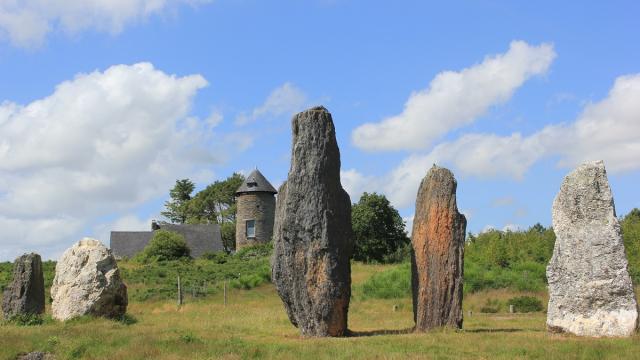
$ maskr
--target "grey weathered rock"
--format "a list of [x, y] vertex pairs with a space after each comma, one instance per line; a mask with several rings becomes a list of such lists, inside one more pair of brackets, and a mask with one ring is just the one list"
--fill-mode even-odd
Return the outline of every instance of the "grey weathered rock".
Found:
[[279, 190], [274, 231], [274, 256], [272, 260], [272, 277], [290, 320], [306, 336], [343, 336], [347, 331], [347, 317], [351, 291], [350, 258], [353, 249], [351, 223], [351, 200], [340, 184], [340, 156], [331, 115], [324, 107], [315, 107], [295, 115], [292, 120], [293, 142], [290, 170], [287, 181]]
[[70, 248], [66, 250], [56, 267], [56, 272], [51, 291], [51, 295], [53, 299], [52, 307], [53, 317], [59, 320], [66, 320], [79, 316], [85, 315], [102, 316], [112, 318], [124, 315], [128, 304], [127, 291], [126, 285], [122, 282], [116, 261], [110, 250], [97, 240], [88, 238], [84, 238]]
[[4, 291], [2, 307], [4, 316], [7, 319], [20, 314], [40, 314], [44, 312], [45, 308], [45, 293], [42, 263], [40, 255], [33, 253], [22, 255], [15, 260], [13, 271], [13, 280]]
[[51, 360], [55, 359], [53, 355], [49, 353], [39, 352], [32, 352], [27, 354], [19, 355], [16, 360]]
[[616, 217], [613, 199], [603, 162], [599, 161], [582, 165], [565, 177], [560, 190], [554, 201], [552, 211], [554, 228], [556, 239], [553, 256], [547, 268], [550, 298], [548, 306], [547, 325], [549, 330], [555, 332], [566, 332], [584, 336], [631, 336], [637, 327], [638, 317], [637, 304], [630, 276], [620, 227]]
[[414, 319], [416, 323], [415, 331], [425, 331], [433, 328], [445, 326], [461, 328], [463, 319], [462, 307], [463, 287], [463, 265], [466, 218], [457, 211], [456, 194], [457, 183], [451, 171], [434, 165], [422, 181], [418, 192], [412, 234], [412, 244], [414, 251], [412, 259], [412, 282]]

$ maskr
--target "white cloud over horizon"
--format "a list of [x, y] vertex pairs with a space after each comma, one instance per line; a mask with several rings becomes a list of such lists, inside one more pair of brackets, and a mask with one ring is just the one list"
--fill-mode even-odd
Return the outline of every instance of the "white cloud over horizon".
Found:
[[282, 85], [272, 90], [263, 103], [259, 106], [248, 112], [241, 113], [237, 116], [235, 121], [236, 125], [242, 126], [263, 118], [271, 118], [286, 115], [292, 115], [297, 112], [302, 111], [304, 107], [308, 105], [308, 97], [302, 90], [290, 82], [287, 82]]
[[[97, 218], [117, 213], [126, 213], [150, 200], [163, 196], [178, 178], [209, 180], [213, 175], [209, 167], [225, 160], [215, 146], [228, 141], [236, 145], [236, 140], [212, 133], [210, 121], [197, 119], [189, 115], [194, 97], [208, 83], [201, 75], [178, 76], [166, 74], [149, 63], [139, 63], [132, 65], [117, 65], [101, 71], [77, 75], [74, 79], [59, 84], [51, 95], [24, 105], [7, 102], [0, 104], [0, 225], [0, 247], [11, 253], [33, 250], [54, 252], [78, 240]], [[115, 223], [135, 224], [131, 217]]]
[[93, 30], [115, 34], [121, 33], [127, 25], [147, 18], [152, 15], [162, 14], [182, 4], [195, 5], [212, 1], [209, 0], [56, 0], [2, 0], [0, 4], [0, 36], [5, 37], [14, 45], [31, 48], [41, 46], [48, 34], [52, 32], [61, 31], [67, 34], [77, 34], [86, 30]]
[[640, 116], [640, 73], [617, 77], [606, 98], [600, 101], [587, 104], [582, 112], [574, 121], [569, 123], [549, 125], [527, 136], [517, 133], [506, 136], [491, 134], [465, 134], [452, 141], [440, 143], [426, 154], [414, 153], [405, 158], [401, 163], [382, 178], [373, 178], [352, 168], [342, 173], [347, 187], [385, 193], [394, 206], [401, 208], [409, 206], [414, 202], [419, 183], [433, 164], [450, 166], [457, 176], [485, 178], [504, 176], [521, 180], [531, 166], [543, 158], [558, 157], [557, 166], [563, 168], [574, 167], [585, 161], [604, 160], [608, 171], [614, 173], [631, 171], [640, 169]]
[[377, 123], [367, 123], [356, 128], [352, 134], [352, 141], [359, 148], [370, 151], [399, 150], [415, 150], [427, 148], [448, 132], [469, 124], [488, 111], [490, 107], [507, 101], [519, 87], [532, 77], [545, 74], [556, 56], [553, 45], [545, 43], [537, 46], [530, 45], [523, 41], [512, 41], [507, 53], [486, 57], [483, 62], [457, 72], [445, 71], [438, 74], [430, 83], [428, 88], [412, 93], [404, 106], [401, 114], [384, 119]]

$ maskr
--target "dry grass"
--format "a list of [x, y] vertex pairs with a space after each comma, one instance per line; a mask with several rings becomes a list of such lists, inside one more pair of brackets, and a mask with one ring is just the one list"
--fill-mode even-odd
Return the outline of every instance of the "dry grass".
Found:
[[[425, 334], [415, 334], [406, 332], [413, 325], [411, 299], [395, 300], [360, 300], [356, 292], [350, 307], [350, 327], [356, 336], [348, 338], [318, 339], [300, 337], [297, 330], [289, 322], [273, 286], [269, 285], [248, 291], [231, 291], [228, 304], [225, 308], [221, 295], [211, 296], [205, 301], [187, 304], [179, 310], [173, 302], [132, 303], [129, 312], [138, 322], [130, 325], [108, 320], [83, 318], [63, 324], [55, 322], [33, 327], [22, 327], [7, 325], [0, 327], [0, 359], [10, 359], [20, 352], [43, 350], [52, 352], [60, 359], [235, 359], [258, 358], [283, 359], [446, 359], [463, 358], [486, 359], [603, 359], [637, 358], [640, 351], [640, 336], [629, 339], [590, 339], [547, 334], [545, 330], [545, 315], [541, 313], [525, 315], [495, 314], [475, 314], [465, 317], [464, 331], [440, 330]], [[487, 297], [506, 299], [516, 294], [505, 290], [471, 295], [465, 300], [465, 309], [484, 303]], [[360, 283], [373, 273], [385, 267], [354, 264], [354, 284]]]

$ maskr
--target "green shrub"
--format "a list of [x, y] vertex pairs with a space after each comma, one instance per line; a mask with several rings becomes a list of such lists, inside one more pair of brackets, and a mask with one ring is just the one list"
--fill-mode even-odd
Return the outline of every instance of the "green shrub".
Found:
[[383, 261], [385, 263], [397, 263], [410, 262], [412, 253], [412, 244], [409, 242], [399, 247], [393, 252], [385, 255]]
[[235, 253], [235, 257], [239, 259], [244, 261], [257, 258], [266, 257], [270, 256], [273, 250], [273, 245], [271, 241], [267, 243], [244, 247], [239, 250]]
[[214, 262], [218, 264], [222, 264], [226, 263], [229, 259], [229, 255], [226, 253], [221, 251], [219, 252], [206, 252], [200, 257], [203, 259], [209, 260]]
[[31, 314], [27, 313], [25, 314], [18, 314], [13, 316], [9, 318], [7, 322], [15, 325], [22, 326], [34, 326], [41, 325], [46, 322], [42, 315], [38, 314]]
[[411, 296], [411, 263], [404, 263], [390, 269], [372, 275], [362, 286], [362, 293], [364, 298], [377, 298], [382, 299], [405, 298]]
[[165, 261], [182, 259], [190, 257], [190, 251], [183, 236], [174, 232], [163, 230], [157, 230], [154, 233], [152, 238], [149, 243], [140, 254], [140, 256], [135, 257], [142, 262]]
[[542, 302], [538, 298], [530, 296], [518, 296], [520, 297], [515, 297], [508, 300], [507, 305], [514, 305], [514, 311], [519, 313], [538, 312], [544, 309]]
[[481, 307], [480, 312], [483, 313], [496, 313], [500, 311], [501, 307], [501, 302], [497, 299], [488, 298], [485, 303], [484, 306]]
[[238, 278], [230, 282], [230, 286], [233, 288], [248, 290], [269, 282], [270, 282], [271, 278], [271, 270], [269, 266], [263, 266], [258, 269], [252, 273], [242, 275]]

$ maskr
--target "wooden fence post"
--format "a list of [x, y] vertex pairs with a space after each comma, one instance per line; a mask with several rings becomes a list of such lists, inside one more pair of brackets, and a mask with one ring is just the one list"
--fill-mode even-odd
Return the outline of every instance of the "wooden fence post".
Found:
[[182, 293], [181, 280], [180, 275], [178, 275], [177, 283], [178, 291], [178, 297], [177, 301], [179, 308], [183, 303], [183, 297]]
[[223, 285], [224, 301], [224, 306], [228, 305], [227, 304], [227, 284], [226, 279], [224, 282], [223, 280]]

